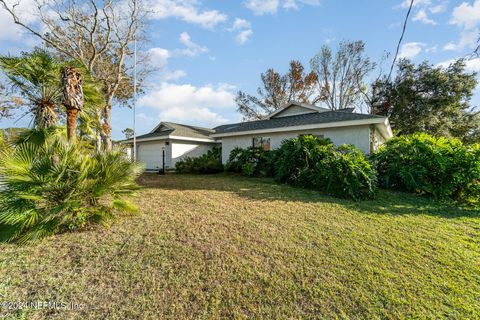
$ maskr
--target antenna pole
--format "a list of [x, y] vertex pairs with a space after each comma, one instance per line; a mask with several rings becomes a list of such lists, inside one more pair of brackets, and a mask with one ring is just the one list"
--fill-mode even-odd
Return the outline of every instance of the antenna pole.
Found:
[[136, 134], [136, 114], [137, 92], [137, 39], [135, 34], [134, 39], [134, 93], [133, 114], [133, 160], [136, 161], [137, 159], [137, 155]]

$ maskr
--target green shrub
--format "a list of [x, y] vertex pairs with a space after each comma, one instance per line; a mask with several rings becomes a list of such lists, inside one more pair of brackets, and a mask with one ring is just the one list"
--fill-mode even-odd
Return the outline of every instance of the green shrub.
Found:
[[276, 153], [259, 148], [251, 147], [246, 149], [236, 148], [231, 151], [226, 167], [226, 171], [240, 173], [246, 176], [272, 176], [272, 171], [273, 159]]
[[478, 201], [480, 196], [480, 149], [478, 145], [466, 146], [460, 140], [452, 138], [435, 138], [427, 134], [420, 133], [411, 135], [402, 136], [391, 139], [372, 157], [378, 171], [381, 185], [386, 188], [430, 195], [439, 198], [451, 198], [457, 200], [469, 200]]
[[117, 211], [135, 212], [136, 207], [124, 198], [138, 187], [134, 180], [142, 170], [141, 166], [127, 161], [122, 150], [91, 153], [77, 146], [69, 144], [63, 137], [52, 135], [39, 140], [25, 141], [15, 146], [8, 151], [2, 151], [0, 157], [0, 225], [6, 241], [31, 242], [59, 232], [78, 229], [92, 223], [107, 224]]
[[330, 140], [307, 135], [283, 141], [279, 150], [267, 151], [257, 148], [242, 149], [238, 148], [232, 150], [226, 167], [228, 171], [237, 172], [247, 176], [262, 176], [275, 177], [277, 181], [299, 186], [323, 191], [334, 196], [358, 200], [373, 197], [376, 190], [376, 172], [360, 150], [352, 146], [335, 147]]
[[208, 174], [222, 172], [224, 169], [221, 160], [221, 149], [216, 147], [210, 150], [205, 154], [199, 157], [188, 157], [176, 163], [175, 168], [178, 173], [189, 173]]
[[275, 178], [279, 181], [302, 187], [320, 190], [337, 197], [359, 200], [374, 197], [376, 190], [376, 171], [360, 150], [353, 146], [344, 145], [336, 148], [329, 139], [320, 139], [313, 136], [301, 136], [284, 141], [278, 151], [275, 169]]

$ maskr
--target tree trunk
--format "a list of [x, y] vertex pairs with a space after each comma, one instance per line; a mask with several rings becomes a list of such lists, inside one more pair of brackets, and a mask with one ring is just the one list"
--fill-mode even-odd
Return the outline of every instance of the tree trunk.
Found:
[[105, 150], [110, 151], [112, 148], [112, 143], [111, 128], [110, 124], [111, 120], [111, 114], [112, 108], [111, 104], [107, 104], [104, 108], [103, 114], [102, 135], [102, 141], [104, 145]]
[[83, 88], [82, 86], [83, 82], [82, 74], [77, 70], [73, 67], [65, 67], [62, 71], [62, 78], [61, 78], [63, 89], [63, 94], [64, 104], [67, 111], [67, 129], [68, 139], [71, 144], [76, 143], [76, 121], [77, 115], [83, 106], [84, 101]]
[[68, 108], [67, 111], [67, 135], [69, 142], [73, 144], [76, 143], [76, 125], [77, 115], [79, 110], [75, 108]]

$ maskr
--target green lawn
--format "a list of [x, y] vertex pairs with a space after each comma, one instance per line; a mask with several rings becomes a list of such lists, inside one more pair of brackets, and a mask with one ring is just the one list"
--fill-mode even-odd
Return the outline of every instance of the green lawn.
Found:
[[414, 196], [382, 191], [377, 200], [358, 203], [324, 196], [316, 192], [276, 184], [269, 180], [252, 179], [223, 175], [204, 176], [182, 175], [159, 176], [151, 174], [140, 178], [144, 188], [135, 199], [141, 208], [141, 215], [120, 218], [109, 228], [95, 228], [81, 232], [57, 236], [30, 247], [0, 244], [0, 301], [52, 301], [83, 304], [79, 310], [69, 311], [43, 309], [15, 311], [0, 310], [0, 317], [47, 319], [90, 318], [94, 319], [229, 318], [470, 318], [480, 318], [480, 212], [471, 210], [463, 210]]

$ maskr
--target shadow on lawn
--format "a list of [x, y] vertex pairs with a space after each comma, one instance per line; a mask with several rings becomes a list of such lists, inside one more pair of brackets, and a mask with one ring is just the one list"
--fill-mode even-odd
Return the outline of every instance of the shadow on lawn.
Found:
[[453, 203], [406, 193], [380, 190], [376, 199], [356, 202], [351, 200], [334, 198], [314, 190], [309, 190], [276, 183], [273, 179], [255, 178], [246, 178], [241, 176], [228, 174], [202, 175], [176, 174], [168, 174], [164, 176], [153, 174], [145, 174], [140, 177], [138, 182], [144, 187], [183, 191], [194, 190], [207, 190], [232, 192], [247, 199], [259, 201], [276, 201], [335, 204], [341, 206], [368, 214], [409, 215], [418, 215], [423, 214], [448, 218], [469, 217], [473, 218], [480, 217], [480, 209], [469, 207], [461, 207]]

